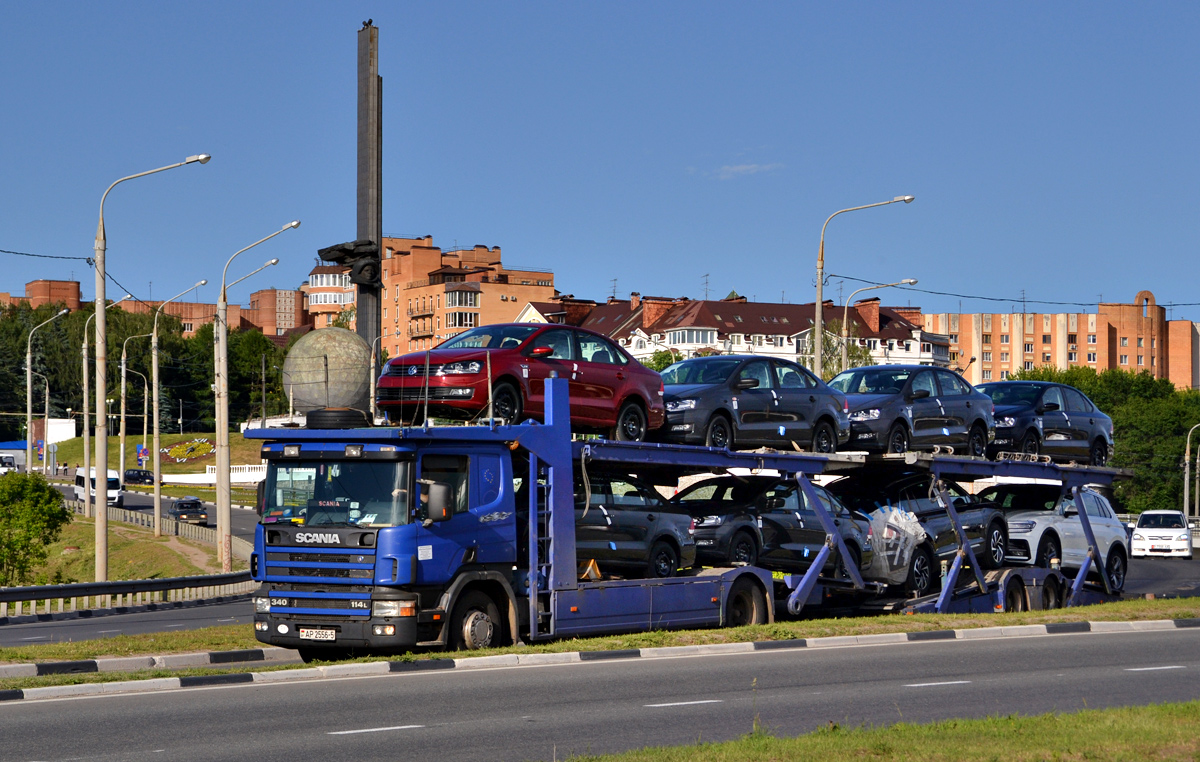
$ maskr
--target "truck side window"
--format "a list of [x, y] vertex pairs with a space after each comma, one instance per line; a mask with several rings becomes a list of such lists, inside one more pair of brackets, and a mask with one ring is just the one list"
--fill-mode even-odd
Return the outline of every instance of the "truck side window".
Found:
[[422, 460], [422, 478], [448, 485], [452, 496], [451, 500], [455, 513], [462, 513], [467, 511], [469, 507], [468, 491], [469, 481], [469, 460], [468, 456], [452, 455], [425, 455]]

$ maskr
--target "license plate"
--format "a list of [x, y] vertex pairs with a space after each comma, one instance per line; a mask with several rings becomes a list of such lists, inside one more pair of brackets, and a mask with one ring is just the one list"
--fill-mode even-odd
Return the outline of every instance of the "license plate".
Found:
[[324, 641], [334, 641], [336, 637], [336, 631], [328, 629], [299, 628], [299, 635], [301, 639]]

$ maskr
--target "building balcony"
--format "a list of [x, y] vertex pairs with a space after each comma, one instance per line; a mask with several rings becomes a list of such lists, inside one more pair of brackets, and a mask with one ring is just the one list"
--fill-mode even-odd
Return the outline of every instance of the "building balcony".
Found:
[[409, 326], [407, 332], [408, 336], [412, 338], [417, 338], [430, 337], [434, 334], [434, 330], [431, 328], [422, 328], [411, 326]]
[[407, 309], [407, 314], [410, 318], [414, 318], [434, 315], [435, 311], [434, 307], [411, 307]]

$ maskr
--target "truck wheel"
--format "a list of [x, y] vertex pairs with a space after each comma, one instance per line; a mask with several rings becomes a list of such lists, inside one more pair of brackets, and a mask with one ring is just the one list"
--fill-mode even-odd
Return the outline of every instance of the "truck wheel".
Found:
[[651, 549], [646, 573], [648, 578], [667, 578], [675, 576], [679, 566], [679, 555], [670, 544], [661, 540], [654, 543]]
[[1027, 610], [1025, 594], [1025, 586], [1019, 578], [1012, 576], [1007, 582], [1005, 588], [1005, 593], [1004, 604], [1006, 612], [1022, 612]]
[[1062, 608], [1062, 591], [1055, 577], [1048, 577], [1042, 587], [1042, 593], [1041, 597], [1042, 609], [1046, 611]]
[[987, 530], [987, 541], [984, 551], [984, 557], [980, 559], [981, 566], [988, 569], [998, 569], [1004, 565], [1007, 538], [1005, 531], [999, 523], [992, 523]]
[[754, 539], [748, 532], [738, 531], [730, 542], [729, 560], [730, 564], [740, 563], [753, 566], [757, 561], [758, 548]]
[[813, 432], [811, 446], [813, 452], [830, 454], [836, 453], [838, 444], [837, 436], [832, 425], [827, 421], [823, 421], [818, 423]]
[[724, 616], [724, 625], [734, 627], [767, 623], [767, 610], [766, 599], [762, 589], [744, 574], [734, 582], [727, 597]]
[[463, 594], [456, 605], [450, 622], [449, 645], [454, 650], [474, 650], [499, 646], [502, 638], [503, 627], [497, 606], [489, 596], [477, 590], [472, 590]]
[[505, 419], [511, 424], [519, 423], [522, 411], [522, 399], [519, 391], [510, 382], [502, 382], [493, 386], [492, 401], [492, 410], [495, 417]]
[[619, 412], [614, 430], [614, 439], [620, 441], [629, 441], [640, 442], [646, 439], [647, 423], [645, 414], [636, 402], [630, 401], [624, 404]]

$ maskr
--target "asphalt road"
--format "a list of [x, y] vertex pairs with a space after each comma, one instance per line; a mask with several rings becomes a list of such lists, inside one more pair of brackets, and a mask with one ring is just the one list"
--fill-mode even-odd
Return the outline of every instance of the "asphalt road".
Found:
[[1200, 698], [1200, 629], [1135, 633], [1067, 635], [989, 640], [924, 642], [883, 646], [746, 653], [737, 655], [594, 662], [550, 666], [446, 671], [272, 685], [245, 685], [60, 701], [0, 703], [0, 722], [5, 738], [0, 757], [16, 760], [103, 759], [273, 760], [328, 759], [550, 760], [575, 754], [616, 752], [648, 746], [732, 739], [751, 731], [756, 715], [767, 729], [779, 735], [797, 735], [835, 722], [845, 727], [1017, 713], [1028, 714]]
[[[258, 516], [254, 511], [235, 507], [231, 511], [231, 530], [234, 536], [253, 542]], [[145, 495], [138, 493], [126, 492], [124, 508], [128, 510], [141, 512], [152, 515], [153, 503], [153, 495]], [[209, 522], [207, 526], [215, 528], [216, 524], [216, 504], [205, 502], [209, 512]], [[70, 499], [74, 497], [73, 486], [56, 485], [61, 492]], [[164, 516], [171, 506], [173, 499], [163, 496], [162, 501]]]
[[155, 611], [105, 615], [83, 618], [0, 626], [0, 648], [56, 642], [93, 640], [122, 635], [191, 630], [220, 625], [253, 623], [253, 609], [249, 599], [230, 602], [198, 605]]

